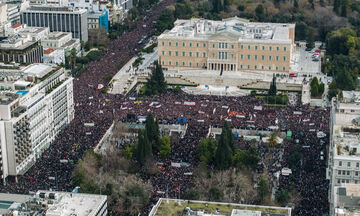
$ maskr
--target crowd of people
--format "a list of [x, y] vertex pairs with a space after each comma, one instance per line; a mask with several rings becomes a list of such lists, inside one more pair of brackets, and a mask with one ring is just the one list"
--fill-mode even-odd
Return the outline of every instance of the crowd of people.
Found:
[[[116, 71], [119, 62], [127, 62], [143, 36], [155, 33], [154, 22], [165, 7], [175, 0], [164, 0], [147, 15], [147, 19], [136, 22], [136, 28], [123, 34], [117, 39], [110, 42], [109, 48], [103, 51], [101, 59], [90, 63], [87, 70], [78, 78], [74, 79], [75, 119], [61, 132], [57, 136], [51, 145], [28, 171], [16, 181], [8, 181], [6, 185], [0, 187], [0, 192], [27, 193], [41, 189], [67, 191], [71, 191], [75, 187], [71, 183], [72, 172], [78, 160], [82, 158], [84, 152], [97, 144], [114, 120], [128, 121], [128, 114], [133, 114], [137, 118], [152, 113], [160, 123], [172, 124], [179, 123], [179, 118], [188, 125], [185, 135], [181, 137], [175, 135], [171, 143], [172, 150], [170, 158], [157, 161], [161, 172], [155, 175], [141, 175], [144, 180], [150, 180], [154, 187], [149, 206], [143, 212], [145, 216], [159, 197], [166, 197], [177, 198], [192, 186], [192, 173], [199, 162], [197, 148], [201, 137], [207, 136], [210, 127], [221, 127], [226, 120], [233, 128], [270, 131], [277, 127], [280, 131], [292, 131], [294, 140], [297, 139], [301, 142], [287, 142], [284, 154], [283, 166], [287, 166], [287, 160], [291, 151], [295, 145], [310, 146], [304, 149], [300, 172], [297, 178], [280, 177], [280, 187], [285, 187], [290, 184], [296, 184], [301, 194], [301, 204], [296, 207], [295, 215], [318, 215], [328, 212], [327, 196], [328, 184], [325, 177], [325, 160], [319, 160], [320, 151], [326, 151], [325, 147], [328, 142], [329, 111], [325, 109], [313, 108], [307, 105], [301, 106], [289, 106], [285, 108], [267, 107], [263, 101], [249, 96], [241, 97], [228, 97], [197, 95], [169, 92], [157, 96], [137, 99], [137, 95], [127, 96], [106, 94], [97, 89], [98, 84], [109, 85], [103, 78]], [[320, 130], [327, 135], [322, 145], [317, 135]], [[93, 123], [94, 127], [85, 127], [84, 123]]]

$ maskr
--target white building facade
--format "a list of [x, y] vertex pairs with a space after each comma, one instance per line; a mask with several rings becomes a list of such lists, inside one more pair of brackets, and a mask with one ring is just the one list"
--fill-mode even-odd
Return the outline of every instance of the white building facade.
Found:
[[67, 76], [63, 68], [60, 67], [56, 68], [46, 65], [40, 64], [33, 64], [17, 72], [10, 72], [6, 74], [13, 77], [20, 76], [26, 77], [26, 79], [20, 79], [12, 82], [11, 86], [7, 86], [7, 89], [11, 88], [12, 93], [6, 92], [2, 92], [1, 96], [0, 113], [0, 134], [3, 172], [2, 177], [5, 183], [7, 175], [14, 176], [23, 175], [36, 161], [41, 155], [44, 150], [49, 147], [55, 137], [74, 117], [73, 88], [73, 78]]

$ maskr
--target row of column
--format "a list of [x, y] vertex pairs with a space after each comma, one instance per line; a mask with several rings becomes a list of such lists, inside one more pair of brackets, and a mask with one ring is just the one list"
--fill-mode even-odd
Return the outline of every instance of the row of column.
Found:
[[236, 64], [232, 64], [220, 63], [208, 63], [208, 70], [213, 70], [222, 71], [220, 70], [227, 71], [236, 71], [237, 69]]

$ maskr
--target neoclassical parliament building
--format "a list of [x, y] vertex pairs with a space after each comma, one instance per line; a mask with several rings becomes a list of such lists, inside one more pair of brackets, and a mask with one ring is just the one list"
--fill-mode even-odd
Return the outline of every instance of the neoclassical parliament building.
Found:
[[283, 23], [257, 23], [237, 17], [215, 21], [195, 18], [188, 20], [177, 20], [173, 29], [166, 31], [158, 37], [158, 47], [159, 63], [166, 68], [203, 69], [218, 71], [264, 71], [289, 73], [291, 63], [292, 55], [295, 49], [294, 39], [295, 35], [295, 24]]

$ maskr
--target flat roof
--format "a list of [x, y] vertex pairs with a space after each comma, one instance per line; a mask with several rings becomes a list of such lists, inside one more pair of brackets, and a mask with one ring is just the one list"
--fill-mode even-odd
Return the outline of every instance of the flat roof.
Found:
[[103, 203], [107, 201], [107, 195], [82, 194], [84, 193], [59, 192], [47, 191], [38, 191], [41, 192], [50, 193], [54, 193], [59, 196], [57, 204], [50, 205], [45, 214], [49, 215], [68, 216], [74, 214], [78, 216], [90, 216], [95, 215], [97, 210], [101, 207]]
[[[244, 204], [226, 203], [215, 202], [201, 201], [185, 200], [171, 199], [160, 198], [156, 205], [154, 206], [149, 215], [150, 216], [182, 216], [178, 212], [184, 212], [185, 208], [189, 207], [193, 211], [200, 211], [207, 215], [215, 214], [218, 215], [230, 215], [234, 209], [241, 210], [247, 210], [255, 212], [258, 211], [265, 215], [272, 216], [291, 216], [291, 208], [271, 206], [249, 205]], [[239, 212], [238, 210], [234, 212]]]
[[27, 67], [23, 70], [24, 73], [32, 75], [37, 77], [40, 78], [44, 77], [47, 74], [53, 70], [54, 69], [50, 66], [45, 64], [33, 64]]
[[0, 194], [0, 214], [6, 214], [9, 212], [9, 208], [19, 203], [22, 203], [27, 201], [30, 197], [30, 195], [15, 194], [1, 193]]
[[221, 21], [210, 20], [195, 18], [187, 20], [176, 20], [172, 29], [161, 34], [158, 38], [161, 39], [178, 39], [201, 40], [216, 40], [223, 37], [228, 38], [235, 41], [255, 43], [264, 43], [291, 44], [292, 42], [290, 33], [290, 29], [295, 28], [295, 24], [287, 23], [269, 23], [251, 22], [248, 20], [236, 17], [232, 17]]

